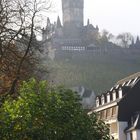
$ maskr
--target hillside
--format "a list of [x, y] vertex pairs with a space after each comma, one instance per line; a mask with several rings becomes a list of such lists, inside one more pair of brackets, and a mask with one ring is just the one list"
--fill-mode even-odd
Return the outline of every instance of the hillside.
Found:
[[110, 89], [117, 81], [127, 76], [136, 72], [140, 71], [140, 55], [132, 54], [127, 54], [124, 53], [120, 54], [111, 54], [113, 55], [105, 54], [95, 54], [97, 55], [89, 54], [84, 55], [78, 54], [70, 54], [71, 57], [66, 57], [62, 59], [58, 58], [53, 61], [49, 60], [47, 60], [47, 65], [49, 68], [50, 74], [49, 78], [51, 82], [52, 81], [57, 85], [64, 85], [68, 87], [71, 87], [81, 85], [85, 86], [92, 89], [98, 94], [105, 91]]

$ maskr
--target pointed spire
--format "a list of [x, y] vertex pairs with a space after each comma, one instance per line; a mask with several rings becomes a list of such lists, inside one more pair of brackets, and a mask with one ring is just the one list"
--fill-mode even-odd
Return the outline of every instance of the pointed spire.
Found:
[[88, 18], [87, 23], [88, 26], [90, 24], [90, 20]]
[[140, 43], [139, 35], [138, 37], [137, 35], [136, 44], [139, 43]]
[[62, 27], [59, 15], [57, 18], [57, 28], [61, 28]]
[[136, 44], [136, 47], [140, 47], [140, 40], [138, 35], [137, 37], [136, 42], [135, 46]]
[[134, 39], [133, 37], [131, 43], [129, 47], [135, 47]]
[[132, 42], [131, 45], [134, 46], [134, 38], [132, 38]]
[[96, 26], [96, 30], [100, 31], [99, 30], [99, 28], [97, 24]]
[[47, 26], [48, 28], [51, 24], [49, 17], [47, 17]]

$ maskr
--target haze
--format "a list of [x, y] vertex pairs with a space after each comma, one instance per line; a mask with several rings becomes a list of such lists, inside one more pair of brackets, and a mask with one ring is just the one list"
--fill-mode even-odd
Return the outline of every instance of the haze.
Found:
[[[86, 24], [88, 17], [93, 25], [98, 25], [100, 29], [100, 31], [104, 29], [106, 29], [110, 32], [116, 35], [116, 34], [124, 32], [130, 32], [134, 35], [140, 35], [140, 27], [139, 29], [140, 23], [140, 17], [139, 19], [140, 10], [139, 5], [140, 7], [140, 1], [138, 0], [85, 0], [85, 6], [84, 10], [85, 20], [85, 24]], [[61, 0], [54, 0], [55, 5], [56, 13], [51, 14], [50, 18], [54, 21], [55, 21], [57, 16], [60, 15], [61, 18]]]

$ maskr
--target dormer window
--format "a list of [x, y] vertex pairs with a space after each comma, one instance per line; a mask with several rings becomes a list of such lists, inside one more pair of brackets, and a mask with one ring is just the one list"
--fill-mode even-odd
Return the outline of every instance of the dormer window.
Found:
[[116, 92], [114, 90], [112, 94], [113, 94], [113, 101], [116, 100]]
[[119, 92], [119, 98], [122, 98], [122, 89], [120, 87], [118, 94]]
[[102, 95], [101, 100], [102, 105], [106, 104], [105, 103], [105, 99], [104, 95]]
[[107, 93], [107, 103], [111, 102], [110, 101], [110, 93]]
[[96, 100], [96, 107], [99, 107], [100, 103], [99, 105], [99, 97], [97, 97]]

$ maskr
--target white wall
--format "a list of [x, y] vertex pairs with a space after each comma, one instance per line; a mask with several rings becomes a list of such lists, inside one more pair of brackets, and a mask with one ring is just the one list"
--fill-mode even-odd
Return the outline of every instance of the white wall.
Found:
[[130, 133], [132, 133], [133, 140], [140, 140], [140, 130], [133, 130], [132, 132], [128, 132], [127, 135], [127, 140], [131, 140]]
[[128, 132], [127, 135], [127, 140], [132, 140], [130, 136], [130, 133], [132, 133], [132, 136], [133, 140], [140, 140], [140, 130], [133, 130], [132, 132]]
[[127, 133], [127, 139], [125, 140], [131, 140], [130, 137], [130, 133]]
[[140, 130], [136, 130], [132, 131], [133, 136], [132, 134], [133, 137], [133, 140], [140, 140]]
[[[136, 140], [140, 140], [140, 130], [137, 130], [137, 139]], [[135, 140], [135, 139], [134, 139]]]
[[124, 131], [127, 126], [127, 122], [118, 122], [118, 130], [119, 140], [126, 140], [126, 133], [125, 135]]

